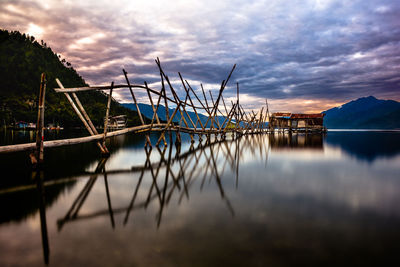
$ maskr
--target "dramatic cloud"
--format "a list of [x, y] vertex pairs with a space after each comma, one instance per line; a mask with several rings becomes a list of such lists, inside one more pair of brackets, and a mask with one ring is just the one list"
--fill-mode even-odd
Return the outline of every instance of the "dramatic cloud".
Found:
[[[123, 82], [122, 67], [127, 70], [131, 79], [136, 83], [141, 83], [145, 80], [154, 87], [159, 88], [159, 77], [154, 58], [159, 57], [167, 73], [179, 89], [178, 71], [198, 89], [201, 83], [208, 89], [217, 90], [222, 80], [226, 78], [233, 64], [237, 66], [226, 94], [233, 99], [235, 95], [236, 81], [240, 83], [241, 97], [248, 108], [257, 108], [268, 100], [274, 110], [309, 111], [320, 111], [362, 96], [374, 95], [379, 98], [400, 100], [400, 2], [396, 0], [378, 0], [342, 1], [338, 0], [248, 1], [124, 1], [63, 1], [57, 0], [17, 1], [2, 1], [0, 8], [0, 28], [23, 31], [43, 40], [71, 63], [90, 84], [106, 84], [112, 81]], [[116, 95], [120, 101], [129, 101], [129, 94], [119, 91]]]

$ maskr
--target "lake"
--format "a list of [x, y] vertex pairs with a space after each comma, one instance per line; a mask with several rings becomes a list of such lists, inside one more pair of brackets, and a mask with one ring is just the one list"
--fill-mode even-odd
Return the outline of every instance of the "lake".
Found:
[[[107, 159], [102, 159], [94, 143], [45, 150], [44, 171], [32, 174], [27, 153], [0, 154], [1, 177], [0, 186], [0, 266], [132, 266], [399, 266], [400, 214], [400, 132], [380, 131], [368, 132], [330, 131], [326, 134], [273, 134], [244, 136], [234, 140], [229, 134], [224, 142], [212, 139], [209, 144], [196, 142], [191, 147], [190, 138], [184, 136], [181, 148], [171, 144], [166, 148], [144, 149], [144, 135], [124, 135], [112, 139], [107, 143], [112, 155]], [[2, 133], [2, 144], [33, 141], [30, 132], [15, 132], [11, 138], [9, 132]], [[49, 138], [69, 135], [61, 132]], [[158, 134], [151, 134], [152, 140], [157, 140]]]

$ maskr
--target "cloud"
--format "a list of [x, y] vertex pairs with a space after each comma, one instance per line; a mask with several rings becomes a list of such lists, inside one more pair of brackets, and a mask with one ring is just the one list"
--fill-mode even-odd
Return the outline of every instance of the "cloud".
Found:
[[[334, 105], [367, 95], [400, 100], [399, 88], [400, 48], [400, 2], [393, 0], [346, 1], [342, 0], [246, 1], [176, 1], [172, 4], [167, 4], [163, 1], [58, 1], [54, 0], [32, 1], [18, 1], [4, 1], [0, 7], [0, 27], [10, 30], [18, 30], [36, 35], [69, 61], [90, 84], [107, 84], [113, 81], [123, 83], [122, 68], [126, 69], [134, 82], [141, 83], [145, 80], [157, 87], [158, 71], [154, 59], [159, 56], [167, 74], [177, 82], [173, 85], [179, 86], [178, 71], [198, 87], [200, 83], [210, 85], [208, 89], [218, 89], [217, 85], [227, 76], [233, 64], [237, 63], [237, 68], [226, 91], [227, 98], [236, 96], [235, 83], [240, 82], [241, 93], [254, 99], [251, 106], [264, 102], [265, 97], [282, 105], [281, 109], [295, 109], [299, 111], [326, 109], [325, 102]], [[121, 93], [117, 94], [123, 102], [128, 100], [129, 94]]]

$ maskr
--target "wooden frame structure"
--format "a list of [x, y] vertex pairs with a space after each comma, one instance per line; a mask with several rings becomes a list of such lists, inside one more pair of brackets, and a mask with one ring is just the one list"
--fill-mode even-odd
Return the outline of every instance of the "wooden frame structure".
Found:
[[[181, 133], [188, 133], [194, 143], [194, 136], [198, 135], [200, 143], [205, 135], [208, 140], [212, 134], [217, 138], [225, 139], [227, 132], [239, 136], [246, 134], [264, 133], [269, 130], [266, 126], [268, 113], [264, 112], [264, 108], [257, 112], [251, 112], [247, 113], [239, 103], [239, 83], [236, 84], [237, 97], [236, 102], [231, 101], [231, 106], [224, 100], [223, 93], [237, 65], [234, 65], [226, 79], [222, 81], [216, 97], [209, 91], [210, 96], [208, 99], [202, 85], [200, 86], [203, 97], [194, 90], [187, 80], [183, 79], [182, 74], [178, 73], [181, 84], [184, 91], [184, 97], [180, 98], [170, 79], [165, 73], [158, 58], [155, 61], [158, 67], [161, 81], [161, 89], [157, 90], [149, 87], [145, 81], [143, 85], [130, 83], [127, 72], [123, 69], [123, 73], [127, 84], [116, 84], [112, 82], [110, 86], [96, 86], [72, 88], [65, 88], [57, 77], [56, 81], [59, 87], [54, 89], [57, 93], [63, 93], [88, 132], [89, 136], [85, 137], [43, 142], [42, 147], [53, 147], [76, 144], [86, 142], [95, 141], [103, 155], [109, 155], [105, 140], [110, 137], [131, 132], [146, 132], [146, 141], [145, 146], [153, 147], [148, 134], [155, 131], [160, 132], [160, 136], [155, 145], [159, 146], [162, 142], [167, 147], [166, 134], [171, 134], [172, 131], [176, 132], [175, 144], [179, 145], [181, 141]], [[108, 124], [109, 120], [105, 120], [103, 134], [98, 132], [84, 108], [77, 95], [79, 92], [96, 90], [104, 92], [108, 90], [108, 98], [105, 118], [109, 118], [113, 90], [121, 88], [129, 89], [139, 117], [141, 125], [116, 131], [108, 132]], [[138, 104], [134, 89], [146, 92], [153, 111], [151, 122], [146, 124]], [[0, 153], [22, 151], [35, 149], [36, 145], [32, 144], [22, 144], [0, 147]], [[164, 104], [166, 121], [161, 121], [156, 112]], [[201, 120], [200, 114], [206, 115], [207, 118], [205, 122]], [[194, 121], [188, 113], [195, 114]], [[171, 115], [169, 107], [174, 108]]]

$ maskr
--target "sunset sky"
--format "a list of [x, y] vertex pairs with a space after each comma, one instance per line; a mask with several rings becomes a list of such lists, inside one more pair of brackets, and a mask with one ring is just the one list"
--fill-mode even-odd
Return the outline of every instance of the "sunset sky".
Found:
[[[228, 98], [235, 95], [234, 84], [239, 81], [241, 90], [241, 102], [246, 109], [259, 108], [267, 98], [272, 111], [319, 112], [360, 97], [372, 95], [378, 98], [400, 100], [400, 0], [350, 0], [249, 1], [241, 0], [219, 1], [167, 1], [139, 0], [115, 1], [93, 0], [69, 1], [65, 0], [15, 1], [0, 0], [0, 28], [25, 32], [44, 42], [69, 62], [90, 85], [124, 83], [122, 68], [126, 68], [133, 83], [146, 81], [154, 88], [159, 88], [159, 76], [154, 59], [158, 56], [166, 72], [182, 95], [178, 79], [178, 71], [197, 89], [202, 82], [206, 90], [217, 91], [222, 80], [226, 78], [234, 63], [238, 65], [225, 94]], [[114, 95], [120, 102], [130, 102], [129, 92], [117, 91]]]

